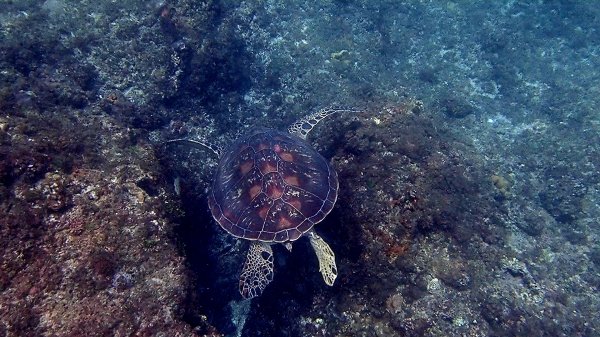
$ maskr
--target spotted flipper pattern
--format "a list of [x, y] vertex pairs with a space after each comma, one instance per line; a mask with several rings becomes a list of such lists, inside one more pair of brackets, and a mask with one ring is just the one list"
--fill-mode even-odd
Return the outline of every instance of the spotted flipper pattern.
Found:
[[185, 144], [191, 146], [195, 148], [203, 149], [207, 149], [211, 151], [220, 159], [223, 152], [222, 147], [218, 145], [202, 139], [196, 139], [180, 138], [178, 139], [174, 139], [166, 141], [165, 144], [178, 144], [176, 143]]
[[260, 295], [266, 287], [273, 279], [273, 253], [269, 243], [254, 241], [250, 246], [242, 272], [240, 276], [239, 289], [242, 296], [246, 299], [250, 299]]
[[311, 244], [317, 256], [319, 263], [319, 269], [326, 284], [332, 286], [337, 276], [337, 269], [335, 260], [335, 256], [329, 245], [319, 236], [313, 231], [308, 233]]
[[342, 112], [355, 111], [351, 109], [347, 109], [325, 108], [311, 114], [294, 123], [288, 128], [288, 132], [297, 136], [303, 139], [305, 139], [310, 132], [320, 121], [334, 113]]

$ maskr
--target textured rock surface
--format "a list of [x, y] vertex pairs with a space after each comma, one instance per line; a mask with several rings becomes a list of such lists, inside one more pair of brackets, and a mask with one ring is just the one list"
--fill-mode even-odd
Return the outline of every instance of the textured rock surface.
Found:
[[[166, 217], [165, 202], [169, 198], [161, 184], [161, 177], [150, 145], [130, 139], [132, 133], [114, 124], [104, 115], [102, 123], [84, 118], [73, 118], [72, 123], [62, 121], [66, 114], [63, 109], [60, 126], [33, 118], [11, 117], [4, 119], [8, 126], [2, 135], [2, 146], [5, 188], [1, 205], [3, 217], [0, 240], [2, 250], [0, 308], [4, 334], [10, 336], [48, 334], [59, 336], [94, 333], [98, 335], [129, 334], [154, 334], [159, 331], [175, 335], [189, 334], [191, 328], [177, 319], [181, 314], [189, 286], [182, 258], [178, 253], [173, 235], [174, 223]], [[86, 131], [97, 135], [91, 140], [77, 131], [78, 123], [87, 123]], [[23, 128], [31, 131], [24, 135]], [[64, 161], [71, 161], [67, 168]]]
[[[0, 3], [0, 302], [0, 336], [47, 335], [59, 336], [80, 335], [442, 336], [457, 335], [484, 336], [515, 335], [592, 336], [598, 334], [600, 192], [598, 94], [598, 5], [592, 2], [486, 3], [369, 1], [284, 2], [270, 1], [26, 1]], [[260, 299], [241, 303], [236, 285], [247, 244], [227, 236], [211, 219], [204, 197], [217, 161], [208, 151], [160, 144], [165, 139], [195, 136], [224, 145], [255, 124], [283, 129], [301, 116], [328, 105], [362, 108], [362, 113], [334, 116], [315, 129], [310, 141], [336, 167], [340, 177], [340, 197], [334, 211], [318, 228], [337, 254], [339, 275], [333, 288], [324, 287], [307, 240], [298, 240], [291, 253], [275, 245], [275, 279]]]

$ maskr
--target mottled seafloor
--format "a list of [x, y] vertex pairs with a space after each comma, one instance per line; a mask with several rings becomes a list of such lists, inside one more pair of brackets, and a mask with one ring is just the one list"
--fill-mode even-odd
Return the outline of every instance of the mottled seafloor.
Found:
[[[23, 336], [600, 336], [600, 326], [600, 3], [593, 1], [343, 1], [140, 1], [0, 0], [0, 337]], [[197, 136], [224, 145], [256, 125], [283, 129], [303, 115], [330, 106], [352, 107], [361, 112], [334, 115], [314, 130], [309, 140], [338, 170], [341, 193], [333, 213], [316, 227], [336, 251], [339, 277], [331, 289], [322, 282], [315, 257], [306, 240], [298, 240], [291, 253], [277, 245], [275, 279], [260, 298], [242, 302], [236, 283], [248, 243], [231, 238], [210, 218], [205, 195], [218, 160], [207, 151], [163, 144], [166, 139]]]

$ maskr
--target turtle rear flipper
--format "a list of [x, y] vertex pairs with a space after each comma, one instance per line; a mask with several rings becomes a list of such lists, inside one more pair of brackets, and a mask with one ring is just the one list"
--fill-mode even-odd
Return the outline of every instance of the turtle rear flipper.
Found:
[[335, 256], [333, 252], [327, 243], [319, 236], [313, 231], [310, 231], [308, 234], [311, 244], [317, 256], [319, 263], [319, 270], [321, 273], [326, 284], [332, 286], [337, 276], [337, 269], [335, 261]]
[[260, 295], [266, 287], [273, 279], [273, 255], [271, 247], [268, 243], [254, 241], [249, 248], [242, 272], [240, 276], [239, 289], [242, 296], [246, 299], [250, 299]]

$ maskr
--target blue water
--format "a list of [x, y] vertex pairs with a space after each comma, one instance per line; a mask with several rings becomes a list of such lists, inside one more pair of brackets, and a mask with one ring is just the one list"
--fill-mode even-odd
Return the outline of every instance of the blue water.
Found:
[[[80, 328], [88, 334], [191, 333], [255, 336], [599, 336], [600, 234], [600, 126], [599, 103], [600, 3], [585, 1], [487, 1], [483, 2], [371, 1], [284, 2], [270, 1], [100, 1], [92, 3], [50, 0], [0, 2], [0, 195], [3, 229], [0, 289], [0, 336], [67, 335], [87, 316], [98, 318], [97, 328]], [[345, 107], [354, 110], [322, 121], [308, 139], [339, 173], [340, 194], [333, 212], [316, 228], [335, 250], [339, 276], [333, 288], [323, 284], [308, 240], [299, 239], [291, 252], [276, 244], [274, 282], [253, 302], [243, 302], [238, 292], [238, 277], [249, 242], [228, 236], [211, 217], [206, 200], [219, 159], [208, 151], [163, 145], [168, 139], [193, 138], [226, 149], [236, 138], [258, 126], [283, 130], [300, 118], [325, 107]], [[128, 209], [126, 233], [150, 233], [142, 248], [120, 246], [111, 228], [117, 210]], [[78, 235], [110, 238], [93, 243], [59, 239], [75, 216], [91, 221]], [[95, 218], [103, 195], [88, 196], [104, 180], [106, 194], [124, 203]], [[109, 182], [130, 182], [143, 197], [138, 205]], [[28, 270], [45, 260], [55, 273]], [[161, 275], [158, 266], [172, 264], [175, 271]], [[139, 218], [154, 211], [164, 222]], [[164, 247], [168, 259], [147, 252]], [[166, 303], [173, 303], [168, 315], [159, 315]]]

